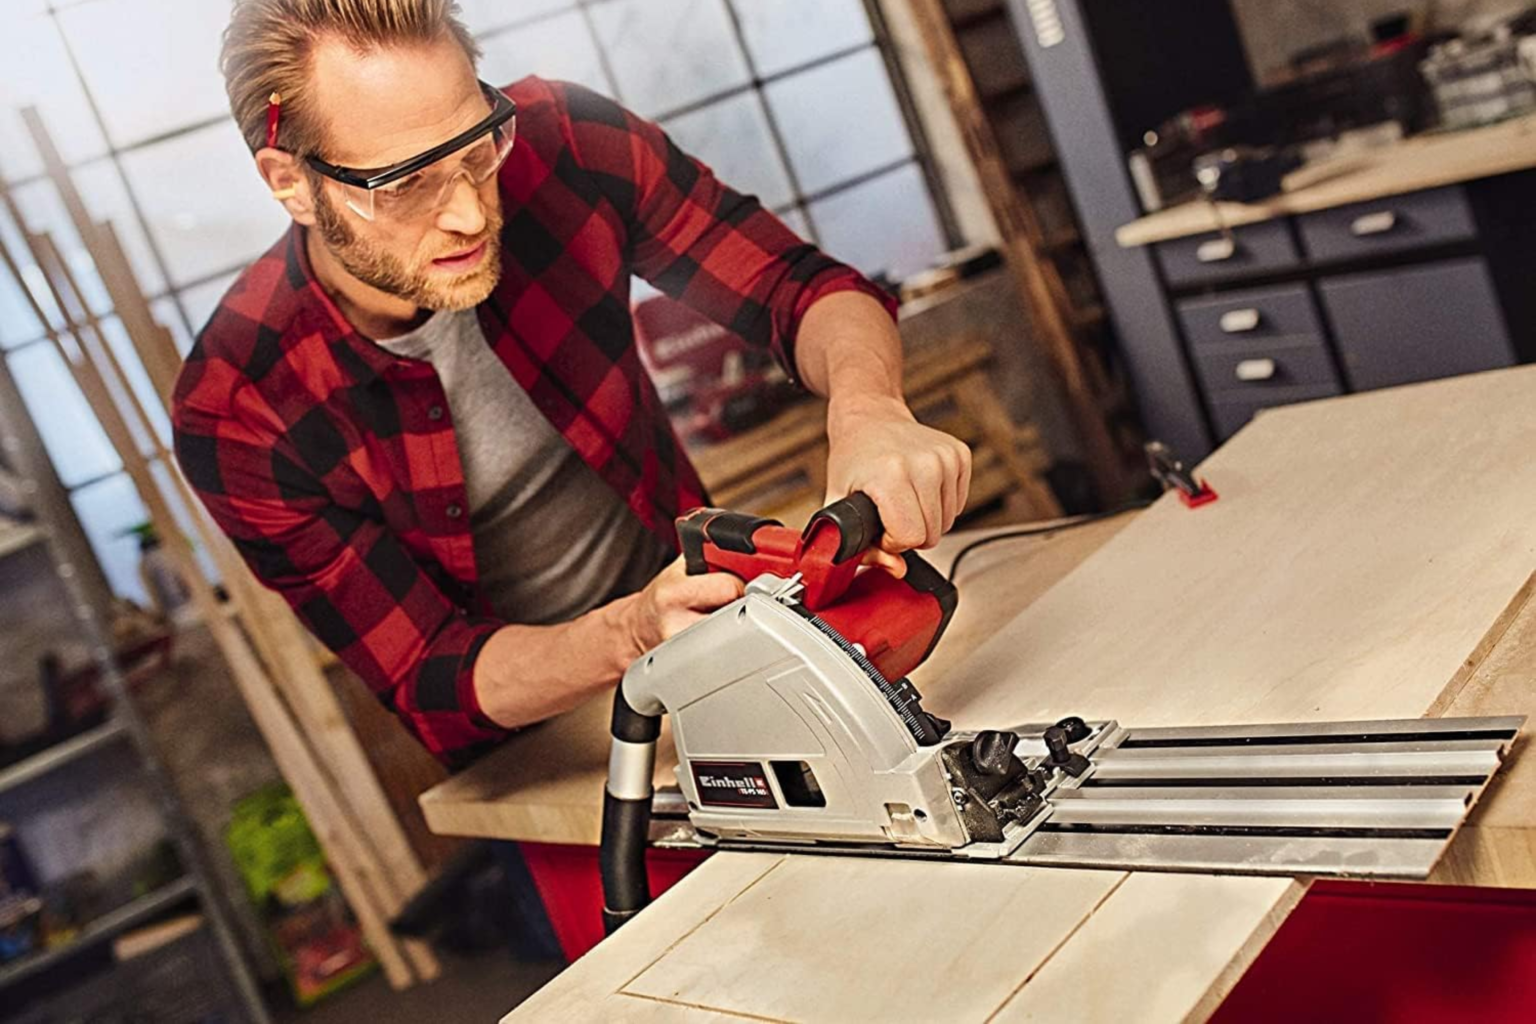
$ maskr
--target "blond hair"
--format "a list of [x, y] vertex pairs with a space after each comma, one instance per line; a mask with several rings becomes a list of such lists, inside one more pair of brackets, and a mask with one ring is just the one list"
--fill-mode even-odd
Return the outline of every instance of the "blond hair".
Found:
[[269, 97], [276, 92], [282, 99], [277, 147], [302, 156], [319, 152], [322, 131], [309, 107], [309, 74], [315, 45], [324, 38], [336, 38], [361, 51], [407, 43], [433, 43], [447, 35], [456, 41], [474, 63], [480, 50], [461, 19], [457, 0], [235, 0], [231, 21], [224, 34], [221, 63], [232, 113], [252, 152], [266, 146]]

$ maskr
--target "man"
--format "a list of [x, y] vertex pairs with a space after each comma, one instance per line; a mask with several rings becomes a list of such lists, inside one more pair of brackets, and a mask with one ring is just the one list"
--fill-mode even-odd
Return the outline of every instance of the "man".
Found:
[[251, 567], [437, 756], [457, 765], [514, 729], [561, 712], [612, 686], [634, 658], [741, 593], [742, 582], [722, 575], [687, 577], [675, 555], [674, 517], [705, 499], [637, 357], [627, 300], [631, 272], [776, 353], [792, 376], [829, 399], [829, 497], [865, 490], [882, 510], [885, 555], [935, 543], [964, 506], [971, 469], [964, 444], [916, 423], [900, 396], [900, 347], [889, 299], [858, 275], [798, 239], [751, 198], [734, 193], [673, 146], [660, 129], [585, 89], [529, 77], [499, 91], [476, 81], [474, 45], [450, 0], [237, 0], [222, 57], [232, 109], [265, 183], [294, 220], [293, 229], [235, 283], [201, 334], [176, 387], [176, 454], [190, 482]]

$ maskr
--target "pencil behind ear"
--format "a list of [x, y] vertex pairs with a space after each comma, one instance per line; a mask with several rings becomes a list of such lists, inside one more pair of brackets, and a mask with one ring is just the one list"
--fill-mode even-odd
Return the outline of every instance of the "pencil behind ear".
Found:
[[307, 225], [313, 222], [313, 196], [304, 177], [301, 166], [292, 154], [273, 148], [263, 148], [255, 153], [256, 165], [272, 199], [282, 204], [295, 221]]

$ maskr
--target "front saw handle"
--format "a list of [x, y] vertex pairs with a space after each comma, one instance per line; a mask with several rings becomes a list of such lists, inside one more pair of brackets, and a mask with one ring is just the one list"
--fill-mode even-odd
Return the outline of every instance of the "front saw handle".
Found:
[[832, 551], [830, 560], [833, 565], [840, 565], [863, 554], [877, 545], [884, 531], [878, 508], [870, 497], [862, 491], [854, 493], [828, 505], [814, 514], [808, 522], [802, 535], [802, 545], [809, 548], [818, 532], [827, 527], [833, 528], [838, 536], [836, 547]]
[[[827, 506], [813, 515], [802, 536], [802, 545], [808, 551], [815, 550], [824, 556], [829, 553], [831, 566], [840, 567], [851, 561], [857, 566], [866, 552], [876, 547], [884, 533], [883, 524], [875, 502], [865, 492], [857, 492]], [[902, 579], [909, 589], [933, 596], [945, 610], [945, 623], [957, 599], [954, 585], [916, 551], [907, 551], [900, 554], [908, 569]], [[834, 527], [838, 539], [835, 547], [818, 542], [817, 535], [824, 526]]]

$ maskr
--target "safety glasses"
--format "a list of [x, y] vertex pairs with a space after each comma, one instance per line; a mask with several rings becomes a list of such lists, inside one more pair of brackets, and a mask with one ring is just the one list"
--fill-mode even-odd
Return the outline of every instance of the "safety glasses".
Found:
[[355, 169], [333, 165], [313, 155], [304, 159], [317, 172], [339, 183], [345, 193], [345, 205], [364, 220], [404, 223], [424, 219], [444, 207], [461, 175], [478, 187], [494, 175], [508, 158], [515, 140], [516, 104], [497, 88], [480, 81], [480, 88], [493, 109], [489, 116], [470, 129], [414, 157], [385, 168]]

